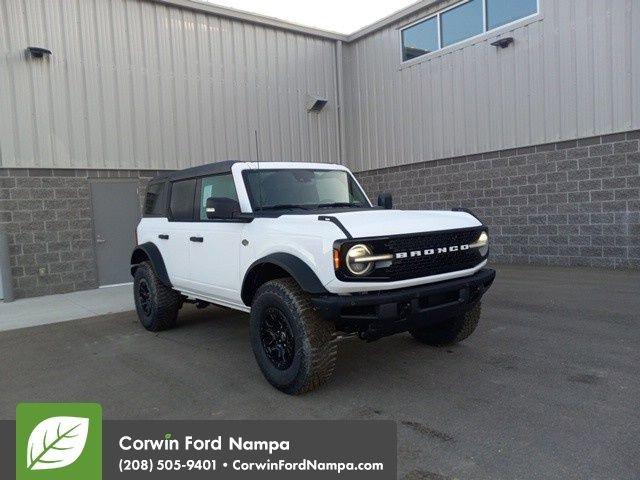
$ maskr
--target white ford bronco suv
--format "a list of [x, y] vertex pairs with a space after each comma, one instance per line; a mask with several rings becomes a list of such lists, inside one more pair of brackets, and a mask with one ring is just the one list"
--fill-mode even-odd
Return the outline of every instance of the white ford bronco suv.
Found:
[[338, 339], [356, 335], [368, 341], [408, 330], [419, 342], [438, 346], [454, 344], [468, 337], [479, 323], [481, 297], [494, 281], [495, 271], [485, 268], [489, 248], [487, 229], [476, 217], [465, 211], [403, 211], [391, 209], [391, 196], [383, 193], [374, 207], [350, 171], [341, 165], [277, 162], [260, 163], [220, 162], [158, 176], [150, 181], [146, 194], [143, 217], [137, 228], [138, 243], [131, 256], [135, 303], [139, 318], [146, 330], [157, 331], [175, 326], [178, 312], [185, 302], [202, 307], [212, 304], [250, 313], [250, 342], [259, 367], [270, 384], [288, 394], [299, 394], [316, 388], [329, 379], [335, 367]]

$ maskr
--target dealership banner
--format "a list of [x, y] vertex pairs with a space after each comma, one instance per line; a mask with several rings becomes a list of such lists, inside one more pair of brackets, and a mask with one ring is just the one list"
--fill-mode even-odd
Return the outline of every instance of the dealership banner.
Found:
[[[16, 421], [0, 421], [0, 436], [4, 439], [0, 455], [0, 478], [51, 480], [79, 479], [87, 480], [134, 479], [205, 479], [300, 479], [396, 479], [397, 435], [395, 422], [390, 421], [212, 420], [103, 420], [100, 406], [96, 404], [20, 404], [16, 412]], [[15, 443], [4, 441], [15, 437]]]

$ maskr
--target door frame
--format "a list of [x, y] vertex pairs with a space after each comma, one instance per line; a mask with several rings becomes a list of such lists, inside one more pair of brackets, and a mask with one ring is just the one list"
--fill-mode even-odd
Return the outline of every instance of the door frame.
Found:
[[96, 232], [94, 202], [94, 197], [90, 186], [95, 183], [100, 183], [104, 184], [113, 183], [136, 183], [136, 202], [138, 213], [138, 222], [141, 217], [140, 194], [140, 179], [132, 177], [112, 178], [103, 178], [97, 177], [95, 178], [89, 178], [89, 193], [91, 208], [91, 228], [92, 236], [91, 241], [94, 254], [94, 265], [96, 273], [96, 278], [97, 288], [103, 288], [121, 285], [129, 285], [133, 283], [131, 282], [105, 285], [100, 285], [100, 271], [98, 263], [97, 246], [95, 241], [96, 237]]

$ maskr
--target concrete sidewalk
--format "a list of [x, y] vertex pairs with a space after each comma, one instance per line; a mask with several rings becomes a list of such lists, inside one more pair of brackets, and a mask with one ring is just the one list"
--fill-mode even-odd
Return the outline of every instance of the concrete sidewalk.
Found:
[[0, 303], [0, 331], [16, 329], [73, 320], [114, 313], [129, 311], [134, 309], [132, 290], [131, 284], [122, 285], [55, 295], [21, 299], [8, 303]]

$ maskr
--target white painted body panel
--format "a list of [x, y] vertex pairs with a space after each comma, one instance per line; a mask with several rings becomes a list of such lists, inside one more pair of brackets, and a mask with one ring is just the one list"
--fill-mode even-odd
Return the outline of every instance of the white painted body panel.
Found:
[[474, 227], [482, 225], [476, 218], [467, 213], [447, 211], [413, 211], [391, 210], [373, 210], [367, 211], [336, 213], [331, 214], [341, 222], [354, 238], [362, 238], [413, 233]]
[[[186, 287], [187, 278], [189, 263], [187, 244], [188, 243], [187, 228], [191, 224], [187, 222], [170, 222], [165, 218], [142, 218], [137, 228], [138, 240], [139, 244], [150, 242], [156, 245], [161, 253], [172, 284], [178, 289]], [[166, 240], [160, 239], [158, 235], [168, 235], [170, 239]]]
[[188, 235], [199, 236], [205, 240], [201, 243], [189, 242], [189, 260], [190, 270], [188, 274], [188, 288], [197, 294], [211, 295], [217, 298], [234, 302], [240, 302], [240, 261], [241, 241], [244, 237], [243, 232], [247, 224], [220, 222], [200, 222], [194, 224]]
[[[175, 288], [187, 296], [245, 311], [250, 310], [241, 300], [241, 287], [246, 273], [254, 262], [274, 253], [287, 253], [295, 256], [307, 264], [330, 293], [341, 294], [397, 289], [432, 283], [472, 275], [485, 266], [486, 260], [472, 269], [394, 282], [344, 282], [337, 279], [334, 271], [332, 255], [334, 242], [347, 237], [335, 223], [318, 220], [319, 213], [284, 214], [276, 217], [258, 217], [249, 223], [207, 222], [171, 222], [163, 218], [143, 218], [138, 227], [139, 243], [151, 242], [158, 246], [163, 256], [170, 280]], [[328, 211], [327, 215], [338, 218], [354, 239], [474, 227], [482, 225], [475, 217], [465, 212], [432, 211], [363, 210], [337, 213]], [[256, 163], [236, 163], [232, 169], [242, 213], [252, 212], [242, 175], [242, 170], [258, 168]], [[268, 162], [260, 164], [260, 168], [315, 168], [349, 170], [342, 166], [321, 164]], [[192, 236], [204, 237], [203, 243], [195, 243], [188, 240]], [[170, 240], [159, 240], [159, 234], [169, 234]]]

